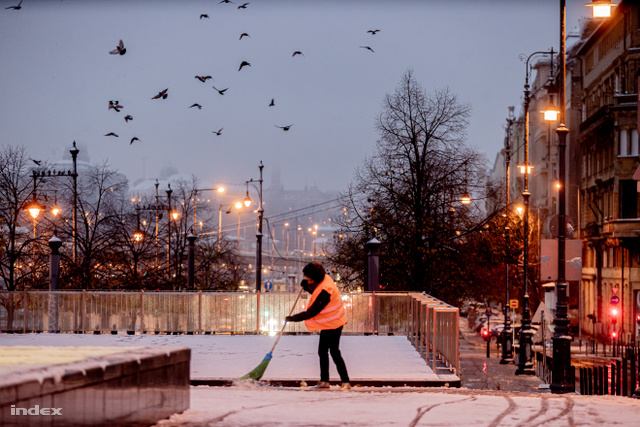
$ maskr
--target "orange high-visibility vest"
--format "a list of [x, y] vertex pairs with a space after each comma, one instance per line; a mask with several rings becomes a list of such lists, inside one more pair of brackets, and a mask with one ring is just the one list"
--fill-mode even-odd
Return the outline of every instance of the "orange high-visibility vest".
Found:
[[324, 290], [330, 294], [330, 301], [324, 309], [319, 314], [312, 318], [305, 320], [305, 325], [309, 331], [325, 330], [336, 329], [346, 324], [346, 313], [343, 306], [339, 291], [333, 280], [326, 274], [324, 279], [314, 290], [309, 301], [308, 307], [312, 305], [320, 293]]

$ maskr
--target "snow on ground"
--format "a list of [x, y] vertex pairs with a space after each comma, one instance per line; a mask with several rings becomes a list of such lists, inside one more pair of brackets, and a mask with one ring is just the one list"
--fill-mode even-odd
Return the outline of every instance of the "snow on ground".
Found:
[[640, 400], [608, 396], [591, 396], [509, 393], [483, 391], [463, 389], [421, 389], [373, 388], [338, 391], [337, 386], [331, 391], [305, 391], [293, 389], [283, 390], [260, 386], [208, 387], [191, 387], [191, 409], [158, 423], [157, 427], [180, 426], [299, 426], [303, 425], [324, 426], [495, 426], [544, 427], [561, 426], [637, 426], [640, 419]]
[[[211, 379], [215, 378], [236, 379], [254, 369], [273, 346], [277, 337], [249, 335], [121, 335], [57, 334], [14, 334], [0, 336], [0, 346], [105, 346], [109, 347], [144, 346], [178, 347], [185, 346], [191, 348], [191, 379]], [[352, 380], [362, 379], [413, 380], [434, 380], [438, 379], [404, 336], [342, 336], [341, 341], [341, 351]], [[282, 379], [319, 378], [319, 369], [317, 353], [318, 336], [303, 335], [299, 336], [283, 336], [275, 349], [273, 358], [262, 379]], [[339, 379], [335, 366], [330, 362], [331, 379]]]
[[[281, 388], [252, 384], [242, 384], [231, 387], [192, 387], [190, 409], [158, 423], [158, 427], [177, 426], [252, 426], [301, 425], [330, 426], [341, 425], [374, 426], [459, 426], [463, 425], [532, 427], [537, 426], [637, 426], [640, 419], [640, 400], [621, 397], [510, 393], [463, 389], [429, 388], [356, 388], [342, 393], [335, 385], [330, 392], [298, 388]], [[275, 337], [262, 336], [86, 335], [62, 334], [0, 335], [0, 346], [105, 346], [110, 348], [150, 346], [175, 347], [186, 346], [192, 349], [191, 378], [236, 378], [255, 368], [275, 342]], [[426, 378], [433, 374], [404, 337], [343, 336], [341, 346], [351, 377], [383, 379]], [[318, 377], [317, 336], [284, 336], [278, 345], [264, 378], [290, 379], [303, 377], [314, 378]], [[339, 379], [334, 369], [332, 378]]]

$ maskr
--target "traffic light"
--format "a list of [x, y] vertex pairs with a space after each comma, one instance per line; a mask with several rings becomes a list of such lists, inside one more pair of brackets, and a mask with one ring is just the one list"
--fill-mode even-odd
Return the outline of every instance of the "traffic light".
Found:
[[612, 330], [611, 337], [614, 339], [616, 339], [618, 334], [617, 331], [614, 330], [613, 332]]
[[489, 335], [490, 334], [488, 329], [487, 328], [483, 328], [485, 329], [482, 329], [482, 336], [484, 339], [488, 339]]
[[619, 309], [616, 307], [618, 306], [615, 306], [611, 307], [610, 311], [612, 322], [615, 325], [617, 323], [619, 314]]

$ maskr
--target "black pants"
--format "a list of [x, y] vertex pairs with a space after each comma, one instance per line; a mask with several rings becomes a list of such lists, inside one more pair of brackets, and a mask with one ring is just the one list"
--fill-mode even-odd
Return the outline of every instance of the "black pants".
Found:
[[339, 374], [342, 382], [349, 382], [349, 378], [344, 360], [339, 349], [339, 344], [343, 326], [330, 330], [321, 330], [318, 351], [320, 362], [320, 380], [327, 382], [329, 381], [329, 353], [330, 353]]

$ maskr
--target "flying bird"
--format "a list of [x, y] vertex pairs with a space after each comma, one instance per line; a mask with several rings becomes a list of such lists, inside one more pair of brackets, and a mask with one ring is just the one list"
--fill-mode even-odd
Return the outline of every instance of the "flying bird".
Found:
[[196, 103], [195, 103], [188, 108], [198, 107], [196, 108], [200, 109], [203, 107], [200, 104]]
[[370, 34], [374, 35], [381, 30], [377, 29], [375, 30], [368, 30], [367, 33], [372, 33]]
[[221, 133], [223, 129], [224, 128], [221, 128], [217, 131], [213, 131], [211, 132], [219, 136], [220, 134], [221, 136]]
[[167, 93], [168, 89], [167, 87], [166, 89], [165, 89], [161, 91], [155, 96], [150, 99], [160, 99], [158, 98], [166, 99], [168, 95]]
[[304, 54], [300, 51], [295, 51], [294, 53], [293, 51], [292, 57], [295, 57], [297, 55], [302, 55], [304, 58]]
[[21, 4], [23, 0], [20, 0], [19, 4], [15, 6], [11, 6], [4, 8], [7, 9], [20, 10], [21, 8]]
[[238, 6], [237, 9], [246, 9], [247, 7], [250, 3], [245, 3], [243, 4]]
[[32, 160], [36, 165], [40, 166], [42, 162], [43, 161], [40, 161], [32, 159]]
[[251, 36], [247, 33], [242, 33], [239, 38], [239, 40], [242, 40], [243, 37], [249, 37]]
[[133, 118], [131, 115], [127, 115], [124, 117], [125, 121], [126, 122], [127, 122], [134, 119]]
[[218, 3], [220, 4], [225, 3], [229, 3], [233, 4], [234, 3], [229, 0], [223, 0]]
[[130, 145], [132, 145], [134, 141], [140, 141], [139, 138], [135, 137], [133, 137], [130, 142]]
[[118, 137], [120, 136], [114, 133], [115, 132], [111, 132], [107, 134], [104, 135], [107, 136], [111, 136]]
[[123, 55], [126, 53], [126, 48], [125, 48], [122, 40], [120, 40], [118, 46], [113, 50], [108, 53], [112, 54], [116, 54]]
[[123, 108], [122, 104], [121, 106], [117, 100], [115, 101], [111, 100], [110, 102], [109, 100], [109, 105], [108, 109], [113, 109], [117, 112], [118, 112]]
[[242, 62], [239, 67], [238, 71], [239, 71], [245, 66], [251, 66], [251, 64], [250, 63], [246, 61], [242, 61]]
[[200, 19], [207, 18], [207, 19], [209, 18], [208, 14], [201, 14], [200, 17]]
[[229, 89], [227, 88], [220, 90], [216, 88], [214, 87], [216, 86], [212, 86], [212, 88], [216, 90], [220, 95], [224, 95], [224, 91], [225, 92]]
[[196, 76], [194, 77], [204, 83], [207, 79], [211, 79], [213, 77], [209, 76]]
[[363, 48], [368, 50], [372, 52], [373, 54], [374, 52], [374, 51], [371, 47], [367, 46], [360, 46], [360, 48]]
[[269, 106], [270, 107], [275, 106], [274, 98], [272, 98], [270, 103]]
[[275, 125], [275, 126], [284, 130], [284, 131], [288, 131], [293, 125], [293, 124], [285, 126], [281, 126]]

